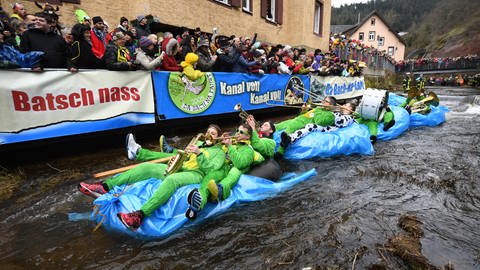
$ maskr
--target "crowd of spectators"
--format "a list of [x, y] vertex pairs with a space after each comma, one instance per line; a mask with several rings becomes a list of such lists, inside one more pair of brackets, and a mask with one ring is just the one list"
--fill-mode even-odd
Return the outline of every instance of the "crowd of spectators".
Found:
[[426, 85], [431, 86], [465, 86], [480, 87], [480, 74], [448, 74], [446, 75], [435, 75], [427, 76], [426, 81]]
[[330, 50], [342, 59], [346, 59], [359, 61], [364, 62], [370, 67], [374, 68], [391, 69], [393, 70], [396, 64], [395, 59], [384, 50], [380, 50], [376, 48], [364, 44], [359, 40], [348, 38], [344, 35], [338, 34], [332, 34], [330, 40]]
[[218, 28], [213, 28], [212, 34], [203, 32], [198, 27], [191, 31], [186, 28], [175, 36], [172, 32], [158, 33], [151, 33], [147, 17], [142, 14], [132, 21], [124, 17], [120, 18], [118, 26], [112, 29], [108, 28], [101, 16], [90, 17], [84, 14], [71, 28], [61, 26], [58, 15], [51, 5], [46, 4], [43, 11], [32, 14], [27, 13], [23, 5], [17, 3], [12, 6], [11, 15], [0, 9], [0, 66], [4, 68], [27, 67], [37, 71], [47, 68], [65, 68], [73, 72], [82, 69], [135, 70], [140, 69], [174, 71], [182, 71], [185, 67], [190, 68], [189, 61], [193, 58], [185, 59], [189, 53], [194, 53], [196, 62], [195, 68], [202, 71], [257, 73], [308, 74], [346, 76], [357, 76], [361, 74], [362, 63], [357, 61], [342, 60], [335, 51], [323, 52], [319, 49], [307, 52], [306, 48], [294, 48], [288, 45], [274, 45], [258, 41], [255, 33], [252, 38], [246, 36], [238, 37], [218, 34]]
[[399, 61], [396, 65], [396, 71], [401, 72], [423, 71], [432, 70], [460, 69], [476, 69], [480, 68], [480, 56], [476, 55], [471, 55], [456, 57], [446, 57], [444, 58], [440, 57], [424, 58], [410, 59]]

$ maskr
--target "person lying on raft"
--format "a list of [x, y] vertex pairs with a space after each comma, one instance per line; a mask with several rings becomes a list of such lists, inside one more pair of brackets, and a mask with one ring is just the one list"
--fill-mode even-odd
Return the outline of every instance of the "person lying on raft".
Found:
[[331, 108], [336, 106], [336, 99], [332, 96], [326, 96], [319, 106], [306, 112], [301, 114], [295, 118], [283, 121], [275, 125], [276, 130], [284, 130], [288, 136], [297, 130], [304, 128], [308, 124], [316, 124], [322, 126], [329, 126], [334, 125], [335, 118], [332, 112], [327, 109]]
[[247, 124], [251, 127], [252, 131], [251, 141], [251, 145], [255, 151], [259, 152], [265, 159], [273, 158], [275, 150], [276, 143], [273, 139], [273, 135], [275, 131], [275, 127], [272, 121], [266, 121], [259, 127], [257, 132], [256, 125], [256, 121], [253, 115], [249, 115], [246, 120]]
[[242, 123], [238, 128], [234, 136], [236, 140], [235, 142], [229, 137], [224, 134], [222, 144], [226, 147], [227, 155], [229, 162], [227, 177], [216, 179], [214, 178], [210, 179], [204, 178], [199, 189], [193, 189], [188, 196], [187, 201], [190, 206], [186, 213], [186, 217], [190, 219], [196, 218], [198, 212], [203, 209], [206, 203], [209, 198], [215, 201], [227, 199], [230, 195], [233, 188], [237, 183], [242, 173], [245, 173], [249, 171], [251, 165], [263, 162], [264, 158], [257, 152], [253, 148], [250, 141], [253, 128], [246, 123]]
[[281, 132], [281, 141], [280, 146], [278, 152], [282, 154], [284, 153], [286, 147], [304, 137], [312, 132], [332, 132], [345, 127], [349, 126], [355, 122], [355, 114], [356, 105], [352, 102], [348, 102], [340, 108], [340, 112], [333, 112], [335, 119], [334, 125], [328, 126], [323, 126], [315, 124], [308, 124], [303, 128], [296, 131], [289, 135], [285, 132]]
[[178, 172], [165, 176], [165, 173], [168, 165], [164, 164], [159, 164], [145, 163], [121, 174], [109, 178], [102, 183], [90, 184], [80, 183], [79, 188], [82, 193], [91, 196], [95, 196], [95, 193], [102, 194], [106, 193], [115, 186], [119, 186], [125, 184], [131, 184], [152, 178], [162, 179], [162, 182], [152, 196], [139, 210], [128, 213], [119, 213], [118, 216], [124, 225], [134, 230], [140, 227], [144, 219], [151, 215], [171, 197], [177, 189], [183, 186], [193, 184], [199, 184], [204, 177], [212, 178], [215, 174], [219, 174], [218, 178], [224, 176], [225, 153], [219, 144], [216, 144], [215, 138], [217, 138], [220, 130], [217, 125], [210, 125], [206, 132], [206, 136], [212, 138], [213, 144], [202, 143], [200, 147], [194, 144], [188, 145], [186, 150], [190, 154]]
[[382, 110], [386, 110], [385, 111], [380, 119], [376, 120], [369, 119], [365, 119], [360, 116], [359, 118], [356, 118], [356, 120], [359, 124], [363, 124], [367, 126], [369, 130], [370, 134], [370, 140], [372, 144], [375, 144], [377, 139], [378, 131], [378, 124], [382, 122], [384, 123], [383, 131], [387, 131], [392, 127], [394, 126], [395, 122], [394, 116], [393, 112], [389, 106], [388, 105]]
[[400, 106], [405, 108], [408, 112], [410, 115], [412, 112], [416, 112], [422, 114], [427, 114], [431, 112], [431, 108], [430, 105], [437, 106], [438, 106], [438, 97], [432, 92], [430, 92], [427, 96], [424, 89], [420, 89], [417, 93], [413, 98], [409, 96], [407, 97], [406, 101], [401, 104], [400, 105]]
[[325, 127], [333, 126], [335, 123], [335, 116], [331, 110], [337, 105], [336, 100], [333, 96], [326, 96], [322, 101], [319, 106], [306, 112], [303, 112], [304, 108], [302, 105], [302, 114], [292, 119], [281, 122], [276, 125], [276, 130], [284, 130], [281, 135], [283, 139], [280, 144], [279, 148], [276, 155], [281, 156], [283, 155], [286, 147], [290, 144], [291, 140], [289, 140], [290, 135], [304, 128], [310, 124], [318, 126]]

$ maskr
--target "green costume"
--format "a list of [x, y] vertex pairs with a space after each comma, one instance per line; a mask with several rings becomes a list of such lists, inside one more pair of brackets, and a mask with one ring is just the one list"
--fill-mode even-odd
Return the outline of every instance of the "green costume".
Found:
[[249, 141], [239, 142], [235, 145], [229, 145], [227, 153], [228, 157], [232, 164], [231, 168], [228, 172], [227, 176], [218, 183], [223, 186], [223, 198], [220, 198], [223, 200], [229, 197], [231, 193], [231, 189], [236, 185], [242, 173], [248, 172], [252, 164], [264, 162], [264, 158], [260, 155], [256, 155], [254, 150]]
[[309, 111], [294, 118], [289, 120], [283, 121], [275, 125], [277, 130], [285, 130], [286, 134], [291, 134], [297, 130], [302, 128], [311, 123], [323, 126], [329, 126], [334, 125], [335, 121], [335, 117], [333, 112], [325, 110], [321, 108], [317, 107]]
[[135, 159], [137, 161], [146, 161], [164, 158], [167, 157], [171, 157], [176, 155], [178, 151], [175, 148], [174, 152], [170, 153], [154, 151], [148, 149], [140, 148]]
[[[163, 180], [158, 188], [151, 197], [141, 208], [146, 217], [152, 215], [156, 209], [168, 201], [168, 200], [179, 187], [191, 184], [197, 184], [201, 182], [204, 177], [209, 177], [217, 173], [222, 170], [225, 163], [225, 153], [219, 145], [215, 145], [199, 149], [201, 152], [199, 155], [191, 154], [188, 160], [184, 162], [182, 167], [179, 172], [164, 176], [167, 164], [154, 164], [148, 163], [142, 164], [128, 171], [110, 178], [105, 181], [109, 189], [119, 185], [136, 183], [151, 178], [155, 178]], [[145, 152], [145, 154], [153, 154], [151, 153]], [[156, 152], [160, 155], [161, 152]]]
[[276, 144], [275, 140], [268, 138], [260, 138], [258, 133], [255, 129], [252, 133], [251, 141], [251, 145], [255, 151], [256, 151], [261, 154], [264, 158], [271, 158], [274, 156]]
[[[376, 142], [376, 138], [378, 133], [378, 125], [380, 121], [384, 123], [384, 129], [386, 132], [385, 127], [386, 127], [390, 128], [394, 123], [394, 115], [390, 108], [387, 107], [383, 117], [384, 118], [379, 121], [374, 120], [359, 118], [355, 120], [360, 124], [363, 124], [367, 126], [369, 130], [371, 137], [372, 143]], [[373, 139], [372, 136], [376, 136]]]

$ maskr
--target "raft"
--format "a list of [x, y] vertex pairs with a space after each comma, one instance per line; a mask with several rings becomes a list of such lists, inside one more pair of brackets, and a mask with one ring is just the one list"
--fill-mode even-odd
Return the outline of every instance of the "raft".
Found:
[[[308, 159], [317, 157], [320, 158], [324, 158], [333, 156], [358, 154], [365, 155], [372, 155], [374, 150], [369, 138], [370, 137], [368, 129], [365, 125], [361, 125], [357, 123], [353, 123], [352, 125], [332, 132], [312, 132], [287, 147], [284, 154], [283, 158], [293, 160]], [[280, 143], [281, 139], [280, 135], [282, 131], [277, 131], [274, 135], [274, 139], [277, 143], [277, 147]]]
[[227, 199], [218, 203], [209, 202], [202, 211], [200, 211], [197, 217], [194, 221], [188, 220], [185, 215], [188, 208], [187, 197], [191, 190], [200, 186], [198, 184], [185, 186], [178, 189], [170, 199], [151, 216], [145, 219], [140, 228], [135, 231], [130, 230], [123, 225], [117, 215], [120, 212], [129, 212], [140, 209], [141, 205], [149, 199], [162, 182], [154, 178], [130, 185], [124, 185], [116, 187], [109, 192], [96, 199], [93, 203], [95, 206], [91, 217], [97, 224], [101, 224], [107, 231], [118, 232], [140, 238], [162, 238], [167, 236], [182, 227], [196, 224], [202, 221], [227, 210], [240, 203], [257, 201], [272, 197], [298, 183], [305, 181], [316, 174], [315, 168], [300, 174], [292, 173], [283, 174], [279, 182], [275, 182], [265, 179], [245, 174], [241, 176], [237, 184], [232, 190], [231, 196]]
[[[428, 126], [432, 127], [437, 126], [441, 124], [446, 121], [445, 113], [450, 111], [446, 106], [440, 105], [438, 106], [430, 106], [431, 112], [425, 115], [418, 113], [413, 113], [409, 116], [410, 118], [410, 127], [412, 128], [424, 126]], [[406, 101], [406, 97], [400, 96], [393, 93], [389, 93], [389, 104], [397, 106], [401, 104]]]

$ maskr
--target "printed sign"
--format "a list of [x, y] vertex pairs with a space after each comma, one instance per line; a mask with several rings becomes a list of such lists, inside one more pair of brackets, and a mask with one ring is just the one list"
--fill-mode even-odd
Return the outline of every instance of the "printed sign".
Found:
[[85, 72], [72, 73], [65, 71], [48, 71], [40, 73], [17, 71], [0, 71], [2, 82], [0, 86], [0, 144], [77, 134], [105, 130], [155, 122], [153, 95], [153, 89], [149, 72], [140, 72], [84, 71]]
[[363, 95], [365, 88], [365, 83], [363, 77], [350, 77], [318, 76], [310, 76], [310, 83], [311, 81], [310, 87], [312, 99], [315, 102], [319, 102], [326, 96], [333, 96], [339, 100], [343, 99], [347, 99], [357, 97]]
[[228, 113], [234, 112], [234, 106], [239, 102], [244, 110], [251, 110], [269, 108], [283, 104], [292, 104], [302, 102], [308, 97], [306, 86], [310, 85], [309, 76], [292, 76], [276, 74], [259, 75], [236, 73], [206, 73], [200, 78], [195, 81], [191, 81], [182, 74], [177, 72], [153, 72], [152, 76], [155, 90], [157, 113], [160, 119], [172, 119]]

